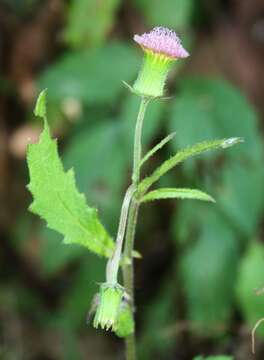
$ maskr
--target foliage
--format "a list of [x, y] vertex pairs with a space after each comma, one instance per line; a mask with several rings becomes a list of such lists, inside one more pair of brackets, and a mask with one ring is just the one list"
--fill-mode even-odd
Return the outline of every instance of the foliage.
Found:
[[242, 140], [239, 138], [232, 138], [228, 139], [214, 140], [211, 141], [198, 143], [192, 146], [182, 150], [178, 152], [173, 156], [167, 160], [159, 167], [148, 177], [142, 180], [139, 187], [139, 192], [143, 194], [151, 187], [151, 185], [158, 181], [162, 176], [175, 167], [175, 166], [189, 158], [202, 153], [219, 148], [226, 148], [235, 144]]
[[[158, 203], [142, 208], [136, 246], [145, 259], [144, 265], [139, 261], [136, 281], [138, 297], [144, 299], [137, 309], [140, 352], [142, 360], [154, 357], [168, 358], [175, 348], [180, 348], [181, 324], [186, 322], [189, 339], [198, 333], [202, 340], [210, 337], [210, 344], [221, 348], [221, 334], [229, 341], [233, 340], [234, 318], [238, 327], [246, 322], [249, 332], [257, 320], [264, 316], [263, 296], [256, 296], [255, 289], [263, 288], [263, 246], [259, 240], [264, 208], [263, 183], [264, 179], [263, 160], [263, 140], [258, 124], [258, 113], [237, 88], [221, 78], [198, 76], [184, 76], [178, 72], [175, 90], [173, 77], [168, 89], [168, 95], [176, 93], [175, 98], [151, 104], [144, 123], [144, 153], [156, 143], [145, 159], [152, 157], [152, 165], [147, 161], [142, 162], [142, 171], [148, 180], [150, 174], [163, 175], [154, 179], [157, 186], [162, 188], [187, 186], [196, 189], [206, 189], [216, 201], [216, 205], [197, 202]], [[62, 182], [55, 176], [48, 178], [42, 186], [42, 192], [54, 199], [54, 185], [60, 188], [64, 182], [70, 182], [77, 202], [81, 198], [77, 188], [87, 197], [89, 205], [98, 209], [102, 222], [113, 236], [116, 232], [123, 192], [130, 181], [130, 159], [133, 143], [133, 131], [139, 99], [128, 94], [121, 81], [133, 82], [140, 62], [137, 50], [131, 46], [131, 24], [127, 23], [124, 2], [113, 0], [103, 2], [78, 0], [68, 1], [66, 24], [56, 39], [63, 37], [65, 48], [57, 48], [53, 63], [44, 62], [45, 68], [36, 80], [38, 88], [49, 88], [49, 125], [53, 131], [58, 114], [64, 113], [65, 103], [73, 99], [80, 109], [73, 121], [62, 121], [56, 125], [56, 134], [59, 138], [61, 158], [66, 170], [74, 166], [76, 174], [76, 187], [71, 174], [63, 170], [54, 140], [50, 137], [48, 128], [41, 134], [41, 143], [29, 146], [34, 161], [34, 146], [43, 147], [43, 159], [49, 152], [59, 165]], [[50, 290], [52, 295], [43, 296], [32, 287], [14, 285], [19, 311], [36, 319], [37, 329], [56, 330], [61, 336], [63, 351], [61, 359], [82, 359], [80, 339], [91, 333], [84, 320], [97, 287], [104, 275], [104, 263], [79, 246], [61, 246], [62, 235], [37, 223], [28, 215], [21, 220], [22, 226], [18, 228], [19, 236], [12, 235], [10, 246], [28, 261], [34, 272]], [[192, 0], [162, 1], [136, 0], [129, 8], [134, 19], [139, 18], [143, 29], [159, 24], [171, 26], [186, 35], [192, 26], [192, 19], [200, 10], [200, 3]], [[231, 151], [206, 153], [196, 159], [190, 158], [164, 175], [159, 166], [163, 160], [179, 155], [180, 150], [205, 140], [229, 138], [234, 136], [244, 138], [245, 142]], [[18, 13], [29, 14], [33, 1], [17, 6], [15, 1], [5, 0]], [[146, 195], [147, 199], [165, 196], [162, 190], [154, 190]], [[200, 357], [198, 359], [228, 360], [230, 356]], [[88, 234], [87, 247], [97, 251]], [[86, 216], [88, 207], [82, 198], [82, 212]], [[46, 171], [38, 161], [37, 171]], [[263, 326], [257, 330], [257, 335], [263, 336]], [[166, 134], [175, 132], [176, 136], [165, 138]], [[47, 310], [48, 297], [52, 303]], [[140, 28], [133, 20], [133, 27]]]
[[35, 114], [44, 119], [44, 129], [40, 136], [39, 142], [29, 146], [27, 157], [30, 175], [30, 183], [28, 186], [33, 196], [34, 200], [30, 207], [31, 211], [46, 220], [48, 226], [52, 229], [56, 230], [64, 235], [64, 243], [68, 244], [75, 243], [82, 245], [99, 255], [110, 256], [113, 248], [113, 242], [99, 221], [97, 215], [96, 209], [91, 208], [86, 205], [84, 195], [79, 193], [76, 187], [75, 182], [74, 174], [72, 169], [67, 172], [63, 171], [63, 167], [58, 155], [56, 141], [52, 140], [50, 136], [50, 132], [47, 121], [45, 103], [46, 93], [41, 93], [36, 106]]
[[136, 51], [129, 46], [116, 42], [114, 42], [104, 47], [84, 50], [79, 52], [66, 54], [56, 63], [52, 66], [41, 76], [40, 83], [40, 88], [49, 88], [49, 96], [52, 102], [61, 102], [66, 98], [72, 98], [78, 100], [87, 105], [110, 104], [116, 100], [122, 91], [121, 82], [124, 78], [128, 81], [132, 80], [136, 73], [139, 63]]
[[[264, 246], [260, 243], [252, 242], [249, 247], [241, 262], [239, 269], [238, 278], [236, 286], [236, 296], [239, 307], [243, 313], [246, 321], [248, 325], [249, 329], [253, 327], [258, 320], [263, 317], [264, 313], [263, 296], [256, 294], [257, 290], [261, 290], [263, 287], [263, 279], [262, 275], [264, 267]], [[261, 325], [256, 333], [264, 336], [264, 330]]]
[[113, 24], [115, 19], [115, 13], [120, 3], [120, 0], [106, 0], [102, 2], [98, 2], [97, 0], [76, 0], [70, 4], [70, 5], [66, 27], [64, 34], [66, 41], [73, 47], [94, 46], [102, 43]]
[[172, 198], [179, 199], [194, 199], [198, 200], [215, 202], [213, 198], [205, 193], [199, 190], [191, 189], [169, 188], [160, 188], [162, 189], [155, 190], [147, 193], [141, 200], [143, 202], [151, 201], [161, 199], [168, 199]]
[[154, 0], [150, 2], [147, 0], [135, 0], [139, 7], [143, 12], [149, 25], [152, 26], [156, 26], [156, 24], [161, 24], [170, 27], [175, 28], [179, 31], [185, 29], [190, 23], [194, 7], [194, 0], [164, 0], [161, 2], [157, 0]]

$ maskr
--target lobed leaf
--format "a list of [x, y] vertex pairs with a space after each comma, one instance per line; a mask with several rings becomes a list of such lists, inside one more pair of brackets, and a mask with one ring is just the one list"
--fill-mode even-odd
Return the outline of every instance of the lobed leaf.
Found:
[[29, 209], [47, 222], [48, 227], [61, 233], [64, 237], [64, 243], [76, 243], [84, 246], [96, 254], [106, 256], [110, 256], [114, 245], [112, 240], [100, 222], [98, 218], [96, 209], [87, 206], [84, 195], [79, 192], [76, 187], [73, 169], [65, 172], [57, 151], [57, 142], [51, 138], [47, 121], [45, 117], [45, 94], [41, 93], [40, 97], [38, 101], [35, 113], [44, 117], [44, 129], [40, 136], [38, 143], [29, 145], [27, 156], [30, 178], [30, 182], [28, 187], [33, 196], [34, 200]]
[[224, 148], [224, 149], [242, 141], [242, 138], [231, 138], [227, 139], [223, 139], [219, 140], [207, 141], [199, 143], [180, 151], [173, 156], [167, 160], [159, 167], [148, 177], [143, 180], [139, 185], [139, 193], [144, 194], [150, 187], [154, 183], [162, 176], [174, 167], [185, 160], [193, 156], [212, 150], [220, 148]]
[[194, 189], [182, 188], [160, 188], [162, 189], [155, 190], [148, 193], [141, 199], [141, 202], [145, 202], [162, 199], [174, 199], [172, 198], [179, 199], [194, 199], [204, 201], [208, 201], [215, 202], [215, 200], [209, 195], [199, 190]]

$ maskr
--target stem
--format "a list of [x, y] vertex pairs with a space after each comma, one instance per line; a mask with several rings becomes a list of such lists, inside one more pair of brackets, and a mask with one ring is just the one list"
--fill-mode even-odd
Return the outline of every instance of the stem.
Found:
[[141, 141], [143, 122], [146, 109], [149, 102], [149, 99], [145, 98], [142, 98], [140, 106], [136, 124], [134, 140], [134, 148], [133, 167], [132, 180], [133, 184], [137, 184], [140, 178], [140, 165], [142, 149]]
[[[129, 295], [132, 311], [134, 308], [134, 268], [132, 252], [134, 247], [135, 230], [136, 228], [138, 212], [139, 204], [135, 199], [133, 199], [130, 207], [127, 228], [125, 243], [124, 253], [124, 257], [130, 259], [129, 264], [125, 264], [123, 267], [123, 272], [124, 286], [126, 290]], [[136, 360], [136, 342], [135, 335], [134, 333], [125, 338], [126, 351], [126, 360]]]
[[[125, 263], [123, 266], [123, 270], [124, 286], [130, 297], [131, 305], [132, 309], [134, 309], [134, 269], [133, 258], [132, 254], [134, 247], [134, 243], [135, 233], [137, 222], [139, 203], [134, 196], [132, 198], [129, 210], [127, 228], [125, 241], [124, 254], [124, 259], [129, 259], [129, 264]], [[137, 119], [135, 131], [134, 144], [134, 151], [132, 181], [136, 189], [140, 178], [140, 165], [142, 149], [141, 141], [143, 122], [146, 109], [150, 99], [142, 98]], [[126, 338], [126, 360], [136, 360], [136, 347], [135, 334], [132, 334]]]
[[125, 233], [128, 214], [130, 203], [133, 195], [135, 191], [135, 184], [131, 184], [127, 190], [123, 201], [123, 205], [122, 205], [120, 218], [116, 241], [116, 246], [114, 252], [112, 256], [107, 263], [106, 272], [106, 282], [109, 284], [116, 284], [118, 281], [118, 273], [121, 256], [123, 241]]

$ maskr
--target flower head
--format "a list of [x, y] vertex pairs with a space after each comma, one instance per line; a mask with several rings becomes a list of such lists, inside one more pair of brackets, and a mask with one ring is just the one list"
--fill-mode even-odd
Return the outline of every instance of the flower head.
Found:
[[145, 50], [149, 50], [155, 53], [162, 54], [165, 56], [175, 59], [181, 58], [185, 58], [189, 56], [189, 54], [183, 47], [179, 38], [175, 32], [165, 27], [155, 27], [152, 31], [148, 33], [144, 33], [143, 35], [135, 35], [134, 40]]
[[120, 311], [121, 307], [122, 298], [124, 294], [124, 290], [119, 284], [113, 285], [108, 284], [104, 283], [100, 285], [99, 303], [96, 312], [94, 320], [94, 327], [98, 329], [99, 325], [102, 329], [110, 330], [109, 329], [115, 330], [116, 328], [118, 315]]
[[189, 57], [189, 54], [183, 47], [180, 40], [174, 31], [168, 29], [163, 27], [155, 27], [151, 32], [140, 35], [135, 35], [134, 39], [142, 48], [145, 54], [142, 67], [138, 77], [133, 87], [134, 92], [141, 96], [150, 97], [159, 97], [163, 96], [164, 88], [169, 71], [171, 67], [177, 59]]

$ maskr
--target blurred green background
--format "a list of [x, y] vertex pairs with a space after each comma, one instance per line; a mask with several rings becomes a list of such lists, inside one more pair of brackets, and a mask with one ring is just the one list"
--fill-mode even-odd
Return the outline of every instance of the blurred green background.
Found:
[[[210, 193], [217, 201], [216, 205], [187, 201], [163, 201], [141, 206], [135, 247], [144, 258], [136, 261], [136, 278], [137, 328], [140, 359], [163, 359], [190, 360], [199, 355], [228, 354], [239, 360], [251, 359], [250, 331], [255, 322], [264, 315], [264, 298], [254, 290], [264, 287], [264, 246], [263, 242], [264, 188], [263, 120], [264, 114], [264, 3], [260, 0], [61, 0], [1, 0], [0, 5], [0, 260], [1, 264], [0, 301], [0, 358], [6, 360], [84, 360], [123, 359], [123, 342], [112, 334], [95, 331], [85, 320], [98, 283], [104, 279], [105, 261], [89, 254], [84, 248], [61, 245], [61, 235], [47, 229], [41, 221], [26, 210], [32, 199], [25, 187], [29, 180], [25, 159], [26, 144], [37, 140], [42, 124], [31, 113], [39, 90], [48, 87], [49, 120], [54, 136], [58, 138], [63, 162], [67, 169], [74, 166], [79, 189], [86, 194], [89, 204], [98, 208], [100, 217], [111, 234], [115, 236], [122, 197], [130, 181], [133, 133], [139, 100], [123, 86], [122, 80], [132, 84], [140, 68], [142, 53], [133, 41], [133, 34], [147, 31], [158, 25], [169, 26], [178, 32], [191, 55], [186, 61], [179, 62], [168, 83], [167, 92], [171, 99], [150, 104], [145, 121], [143, 141], [145, 150], [170, 132], [177, 131], [174, 142], [164, 148], [144, 170], [145, 175], [181, 147], [203, 140], [242, 135], [246, 142], [226, 151], [209, 154], [187, 162], [162, 179], [162, 185], [199, 188]], [[258, 330], [256, 359], [264, 359], [264, 327]]]

